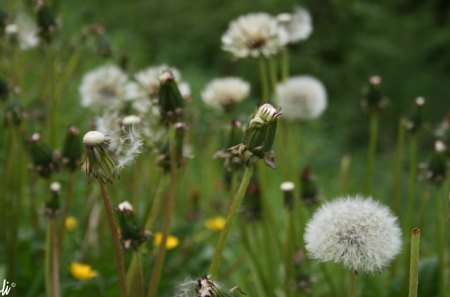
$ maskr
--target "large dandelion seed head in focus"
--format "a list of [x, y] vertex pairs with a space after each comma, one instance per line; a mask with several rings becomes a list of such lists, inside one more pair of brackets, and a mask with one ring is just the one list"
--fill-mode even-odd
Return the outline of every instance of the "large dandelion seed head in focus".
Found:
[[380, 271], [386, 267], [389, 263], [400, 251], [402, 243], [401, 238], [401, 232], [396, 219], [388, 208], [371, 199], [360, 196], [340, 198], [325, 204], [313, 215], [307, 225], [304, 237], [309, 256], [322, 262], [333, 261], [355, 271], [369, 273]]
[[223, 50], [231, 53], [235, 58], [258, 57], [263, 56], [267, 57], [278, 53], [282, 46], [286, 44], [288, 40], [288, 35], [285, 29], [278, 25], [277, 19], [266, 13], [252, 13], [250, 14], [244, 15], [231, 22], [227, 30], [222, 37], [222, 48]]
[[303, 120], [311, 120], [320, 116], [325, 110], [327, 106], [327, 94], [324, 85], [317, 79], [311, 76], [296, 76], [289, 79], [284, 83], [277, 84], [277, 96], [278, 104], [281, 108], [283, 112], [283, 116], [287, 119], [294, 120], [298, 119]]

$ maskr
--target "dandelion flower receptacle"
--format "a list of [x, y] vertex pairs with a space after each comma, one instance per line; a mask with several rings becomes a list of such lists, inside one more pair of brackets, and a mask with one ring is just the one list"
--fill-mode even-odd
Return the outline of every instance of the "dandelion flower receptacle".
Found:
[[336, 199], [323, 205], [308, 222], [304, 236], [307, 250], [311, 258], [324, 262], [331, 261], [342, 265], [357, 272], [371, 273], [383, 270], [399, 253], [402, 245], [401, 232], [397, 220], [388, 208], [371, 199], [359, 196]]

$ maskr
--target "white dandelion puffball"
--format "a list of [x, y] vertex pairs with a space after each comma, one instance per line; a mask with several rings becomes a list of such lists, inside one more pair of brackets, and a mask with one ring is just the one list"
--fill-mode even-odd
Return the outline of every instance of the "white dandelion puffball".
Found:
[[215, 109], [221, 110], [226, 109], [243, 100], [248, 96], [250, 91], [250, 87], [249, 83], [239, 78], [235, 77], [226, 77], [212, 80], [205, 88], [202, 92], [202, 98], [205, 104]]
[[252, 13], [250, 14], [244, 15], [231, 22], [227, 30], [222, 37], [222, 48], [223, 50], [231, 53], [235, 58], [258, 57], [263, 56], [267, 57], [278, 53], [282, 46], [286, 44], [288, 39], [288, 35], [285, 29], [278, 25], [277, 19], [266, 13]]
[[34, 48], [39, 44], [38, 28], [37, 25], [31, 17], [23, 13], [19, 13], [14, 19], [13, 23], [7, 25], [5, 29], [5, 33], [10, 37], [17, 40], [19, 44], [20, 50], [26, 50]]
[[380, 271], [386, 267], [389, 263], [400, 251], [402, 243], [400, 229], [396, 218], [388, 208], [371, 199], [360, 196], [340, 198], [325, 204], [315, 212], [306, 227], [304, 238], [309, 256], [322, 262], [333, 261], [355, 271], [368, 273]]
[[81, 97], [81, 105], [84, 107], [95, 107], [111, 109], [118, 108], [127, 101], [131, 101], [128, 85], [128, 77], [118, 66], [112, 65], [106, 65], [95, 69], [89, 72], [84, 75], [79, 90]]
[[283, 116], [287, 119], [292, 120], [300, 119], [301, 120], [311, 120], [320, 116], [325, 110], [327, 106], [327, 94], [324, 85], [317, 79], [311, 76], [297, 76], [290, 78], [284, 83], [279, 83], [277, 87], [277, 96], [278, 104], [281, 108], [283, 112]]
[[307, 10], [301, 7], [296, 7], [293, 13], [285, 13], [277, 15], [277, 20], [280, 26], [284, 28], [288, 35], [288, 43], [295, 43], [304, 40], [308, 39], [312, 32], [313, 28], [311, 16]]

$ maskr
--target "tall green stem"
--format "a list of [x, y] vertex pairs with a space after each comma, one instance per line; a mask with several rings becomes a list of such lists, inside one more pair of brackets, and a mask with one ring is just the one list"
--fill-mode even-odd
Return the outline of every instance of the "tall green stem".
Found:
[[289, 76], [289, 51], [287, 46], [283, 48], [281, 54], [281, 68], [282, 82], [285, 84]]
[[273, 101], [274, 99], [276, 103], [277, 97], [277, 85], [278, 77], [276, 60], [274, 57], [270, 57], [268, 61], [270, 73], [270, 78], [272, 90], [272, 95], [274, 96]]
[[125, 269], [123, 257], [122, 249], [118, 232], [119, 229], [115, 219], [113, 209], [111, 203], [105, 184], [99, 180], [99, 183], [104, 204], [111, 233], [112, 234], [113, 244], [116, 260], [118, 268], [119, 279], [120, 293], [120, 297], [127, 297], [126, 281], [125, 274]]
[[415, 194], [416, 188], [417, 154], [417, 138], [416, 134], [411, 134], [410, 145], [409, 167], [408, 186], [408, 193], [407, 210], [405, 224], [405, 230], [409, 230], [412, 226], [413, 214], [415, 202], [416, 195]]
[[404, 120], [402, 117], [399, 121], [398, 126], [397, 138], [396, 151], [393, 183], [392, 204], [392, 208], [395, 213], [399, 214], [399, 197], [401, 186], [401, 176], [402, 168], [404, 153], [404, 147], [405, 129]]
[[366, 172], [364, 187], [364, 194], [366, 195], [370, 194], [371, 190], [371, 186], [373, 177], [373, 166], [374, 166], [378, 134], [378, 113], [370, 113], [369, 141], [368, 152]]
[[172, 127], [171, 136], [171, 183], [169, 192], [167, 200], [166, 210], [164, 218], [161, 244], [160, 242], [158, 253], [152, 273], [150, 283], [150, 285], [147, 296], [152, 297], [156, 296], [157, 289], [161, 275], [161, 274], [166, 252], [166, 244], [168, 237], [170, 229], [171, 220], [174, 212], [176, 195], [177, 190], [178, 176], [178, 165], [176, 159], [176, 132], [174, 127]]
[[264, 57], [260, 57], [258, 61], [259, 65], [260, 79], [261, 86], [261, 90], [262, 102], [268, 102], [269, 92], [269, 83], [268, 79], [266, 66], [265, 59]]
[[237, 212], [244, 197], [254, 169], [253, 166], [247, 167], [238, 190], [235, 195], [228, 214], [225, 225], [220, 235], [211, 264], [209, 272], [212, 278], [214, 278], [217, 276], [218, 268], [223, 251], [225, 244], [227, 238], [229, 234], [233, 220]]
[[60, 253], [61, 253], [63, 246], [63, 241], [65, 233], [66, 228], [65, 227], [65, 221], [68, 215], [71, 205], [73, 194], [74, 173], [70, 171], [67, 189], [65, 202], [63, 210], [61, 217], [61, 224], [59, 234], [59, 245], [58, 249]]
[[292, 291], [291, 289], [293, 273], [293, 256], [295, 244], [295, 236], [296, 232], [295, 231], [294, 208], [289, 210], [288, 214], [287, 231], [286, 237], [285, 256], [285, 292], [287, 297], [292, 296]]
[[411, 233], [411, 242], [410, 259], [409, 282], [409, 297], [417, 297], [418, 279], [419, 257], [420, 232], [420, 229], [414, 228]]
[[358, 277], [357, 273], [352, 271], [351, 274], [351, 281], [350, 297], [356, 297], [356, 291], [357, 277]]

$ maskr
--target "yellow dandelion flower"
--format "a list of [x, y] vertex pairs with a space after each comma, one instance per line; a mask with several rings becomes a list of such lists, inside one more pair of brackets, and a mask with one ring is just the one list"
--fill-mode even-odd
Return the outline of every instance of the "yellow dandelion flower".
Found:
[[76, 262], [72, 262], [70, 265], [69, 270], [73, 277], [79, 280], [88, 280], [96, 277], [98, 273], [94, 270], [93, 270], [91, 266], [87, 264]]
[[71, 216], [68, 216], [65, 220], [64, 225], [66, 230], [71, 231], [75, 229], [76, 229], [78, 223], [75, 217]]
[[[170, 235], [169, 235], [166, 241], [166, 249], [169, 250], [176, 248], [179, 244], [179, 240], [177, 237]], [[154, 241], [157, 246], [161, 246], [160, 245], [162, 241], [162, 233], [160, 232], [158, 232], [154, 234]]]
[[216, 217], [215, 217], [205, 220], [204, 224], [206, 228], [210, 230], [219, 231], [223, 229], [225, 225], [226, 221], [226, 220], [224, 217], [218, 216]]

